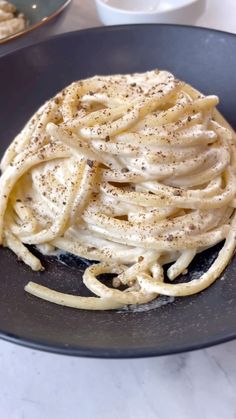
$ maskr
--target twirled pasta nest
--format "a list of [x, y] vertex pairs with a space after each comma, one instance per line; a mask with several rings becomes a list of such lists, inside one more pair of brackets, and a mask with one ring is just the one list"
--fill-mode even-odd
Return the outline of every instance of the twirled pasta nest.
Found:
[[[228, 264], [236, 247], [234, 214], [236, 186], [235, 171], [235, 139], [233, 131], [215, 108], [218, 103], [217, 96], [204, 96], [187, 84], [175, 79], [173, 75], [165, 71], [151, 71], [143, 74], [99, 76], [73, 83], [42, 106], [35, 114], [8, 148], [1, 163], [0, 232], [3, 244], [11, 249], [34, 270], [42, 269], [41, 263], [24, 245], [35, 245], [43, 254], [51, 254], [58, 249], [101, 263], [91, 265], [84, 273], [83, 282], [96, 296], [92, 297], [74, 296], [57, 292], [31, 282], [24, 288], [30, 293], [58, 304], [85, 309], [112, 309], [131, 304], [147, 303], [161, 294], [171, 296], [184, 296], [196, 293], [211, 285]], [[172, 263], [166, 273], [171, 282], [184, 272], [196, 254], [224, 240], [225, 244], [210, 269], [199, 278], [186, 283], [169, 283], [164, 282], [163, 265]], [[104, 273], [114, 273], [113, 287], [109, 287], [99, 280], [98, 276]], [[121, 284], [126, 286], [124, 291], [119, 290]]]

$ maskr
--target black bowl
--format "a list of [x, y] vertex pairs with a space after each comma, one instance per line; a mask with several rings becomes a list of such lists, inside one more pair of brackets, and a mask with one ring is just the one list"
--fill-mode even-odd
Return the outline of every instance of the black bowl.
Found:
[[[135, 357], [168, 354], [200, 348], [232, 339], [236, 336], [236, 259], [232, 261], [221, 278], [205, 291], [192, 297], [176, 298], [174, 302], [152, 310], [140, 312], [91, 312], [60, 307], [26, 294], [23, 287], [30, 280], [44, 284], [52, 288], [76, 294], [82, 292], [81, 279], [84, 263], [72, 260], [71, 266], [66, 266], [50, 258], [43, 260], [47, 268], [45, 273], [34, 273], [24, 265], [7, 249], [0, 249], [1, 278], [0, 283], [0, 334], [3, 339], [40, 349], [73, 355], [100, 357]], [[0, 152], [2, 153], [33, 112], [47, 99], [74, 80], [100, 74], [137, 72], [157, 68], [170, 70], [179, 78], [188, 82], [206, 94], [218, 94], [221, 100], [220, 109], [231, 124], [236, 128], [236, 37], [230, 34], [207, 29], [167, 25], [135, 25], [131, 26], [107, 27], [75, 32], [56, 37], [0, 58], [0, 119], [1, 133]], [[199, 271], [204, 271], [216, 255], [219, 248], [215, 248], [197, 257], [189, 273], [189, 279]]]

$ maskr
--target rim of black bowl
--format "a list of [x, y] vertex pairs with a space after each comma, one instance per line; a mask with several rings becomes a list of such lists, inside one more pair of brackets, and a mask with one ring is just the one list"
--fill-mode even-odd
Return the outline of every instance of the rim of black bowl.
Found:
[[[42, 40], [34, 41], [28, 45], [24, 46], [19, 46], [12, 50], [1, 55], [0, 59], [8, 55], [10, 55], [22, 50], [45, 43], [51, 40], [54, 40], [58, 38], [62, 38], [69, 37], [76, 34], [80, 33], [93, 32], [97, 32], [110, 31], [118, 29], [126, 29], [130, 27], [147, 27], [154, 26], [187, 28], [191, 30], [207, 31], [221, 33], [229, 36], [236, 37], [236, 33], [225, 31], [218, 29], [201, 26], [197, 26], [184, 24], [164, 23], [139, 23], [135, 24], [131, 24], [109, 25], [103, 25], [81, 29], [74, 30], [53, 35], [48, 36]], [[47, 22], [55, 17], [62, 12], [64, 8], [68, 6], [73, 0], [67, 0], [65, 4], [53, 14], [48, 17]], [[25, 34], [27, 32], [24, 30], [6, 38], [7, 39], [0, 40], [0, 44], [5, 43], [13, 37], [17, 37]], [[39, 23], [29, 27], [28, 33], [29, 32], [39, 26], [43, 25], [46, 21], [46, 20]]]
[[173, 355], [202, 349], [225, 343], [236, 339], [236, 332], [225, 336], [217, 336], [209, 342], [207, 339], [199, 344], [195, 344], [176, 347], [174, 349], [166, 348], [160, 350], [151, 348], [146, 348], [126, 349], [122, 348], [110, 349], [107, 350], [99, 347], [79, 347], [67, 345], [53, 345], [46, 342], [27, 339], [21, 337], [7, 332], [0, 331], [0, 339], [12, 343], [28, 348], [61, 355], [66, 355], [79, 357], [111, 359], [125, 359], [140, 358]]
[[[28, 45], [24, 46], [19, 46], [12, 50], [1, 55], [0, 58], [1, 59], [7, 56], [28, 48], [37, 46], [49, 42], [47, 41], [55, 40], [58, 38], [64, 38], [72, 36], [76, 34], [90, 32], [98, 32], [118, 30], [126, 29], [130, 27], [152, 27], [156, 26], [167, 27], [186, 28], [191, 30], [212, 32], [221, 33], [228, 36], [236, 37], [236, 33], [225, 31], [218, 29], [201, 26], [197, 26], [184, 24], [162, 23], [138, 23], [136, 24], [129, 24], [111, 25], [107, 25], [92, 27], [70, 31], [48, 36], [42, 40], [37, 40], [35, 43], [34, 41]], [[52, 19], [60, 13], [72, 0], [67, 0], [67, 2], [63, 5], [61, 9], [56, 12], [57, 13], [52, 15], [47, 19]], [[15, 35], [19, 36], [25, 33], [27, 33], [24, 31], [11, 35], [14, 37]], [[39, 21], [39, 26], [47, 22], [45, 21]], [[30, 28], [31, 30], [35, 29], [35, 26]], [[8, 41], [12, 37], [7, 37]], [[0, 46], [2, 41], [0, 40]]]
[[[107, 349], [96, 347], [80, 347], [69, 345], [49, 344], [48, 342], [28, 339], [22, 337], [11, 333], [0, 330], [0, 339], [25, 347], [35, 350], [63, 355], [91, 358], [118, 359], [139, 358], [160, 356], [171, 355], [208, 348], [213, 346], [231, 341], [236, 339], [236, 331], [225, 335], [226, 336], [217, 335], [209, 340], [204, 338], [200, 343], [196, 343], [178, 346], [172, 349], [168, 348], [163, 348], [160, 350], [157, 348], [145, 348], [127, 349], [121, 348], [111, 349]], [[0, 61], [3, 58], [19, 52], [22, 50], [37, 46], [59, 38], [64, 38], [72, 36], [76, 34], [87, 32], [107, 31], [127, 29], [128, 27], [139, 26], [145, 27], [156, 26], [174, 27], [187, 28], [191, 30], [223, 33], [227, 36], [231, 36], [236, 37], [236, 34], [220, 30], [197, 26], [177, 24], [154, 23], [152, 24], [131, 24], [123, 25], [101, 26], [68, 32], [54, 35], [42, 40], [24, 47], [20, 47], [0, 57]]]

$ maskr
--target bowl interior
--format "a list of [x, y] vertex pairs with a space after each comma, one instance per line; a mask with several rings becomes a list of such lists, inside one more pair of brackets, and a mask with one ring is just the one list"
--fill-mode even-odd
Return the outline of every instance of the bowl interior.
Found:
[[[236, 336], [236, 259], [234, 258], [221, 277], [209, 288], [196, 296], [177, 299], [172, 303], [145, 312], [96, 312], [75, 310], [54, 305], [25, 294], [23, 287], [30, 279], [55, 289], [77, 294], [84, 292], [81, 277], [85, 266], [81, 263], [70, 261], [70, 268], [52, 259], [42, 261], [47, 268], [44, 273], [35, 273], [18, 261], [9, 250], [0, 248], [1, 279], [0, 284], [0, 334], [3, 338], [38, 348], [69, 354], [90, 356], [117, 357], [158, 355], [198, 348], [230, 339]], [[72, 81], [100, 74], [130, 73], [158, 68], [168, 70], [206, 94], [217, 94], [220, 98], [220, 109], [231, 124], [236, 128], [236, 71], [236, 37], [230, 34], [205, 29], [167, 25], [129, 25], [131, 26], [107, 27], [65, 34], [15, 52], [0, 59], [0, 119], [1, 133], [0, 150], [1, 154], [33, 113], [45, 101]], [[205, 270], [213, 260], [219, 248], [215, 248], [196, 258], [189, 272], [189, 278]]]

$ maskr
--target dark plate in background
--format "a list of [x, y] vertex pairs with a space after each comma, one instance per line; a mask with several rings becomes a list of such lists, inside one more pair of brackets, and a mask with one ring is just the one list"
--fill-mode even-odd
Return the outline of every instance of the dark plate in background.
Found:
[[[174, 302], [153, 310], [141, 312], [91, 312], [60, 307], [26, 294], [23, 289], [25, 284], [30, 280], [44, 284], [55, 289], [77, 294], [85, 292], [81, 286], [82, 265], [69, 267], [49, 258], [44, 263], [48, 269], [43, 273], [35, 273], [18, 261], [9, 250], [0, 248], [1, 279], [0, 284], [0, 335], [4, 339], [36, 348], [67, 354], [100, 357], [130, 357], [149, 356], [173, 353], [199, 348], [236, 338], [236, 263], [234, 259], [221, 278], [212, 286], [203, 292], [192, 297], [176, 298]], [[188, 82], [206, 94], [218, 94], [221, 100], [220, 109], [231, 124], [236, 128], [236, 37], [230, 34], [206, 29], [167, 25], [140, 25], [134, 26], [106, 27], [65, 34], [0, 58], [0, 121], [1, 131], [0, 152], [2, 153], [30, 116], [43, 102], [72, 81], [98, 74], [121, 73], [143, 71], [157, 68], [170, 70], [179, 78]], [[217, 247], [198, 257], [190, 270], [189, 279], [205, 270], [216, 254]]]
[[69, 4], [72, 0], [13, 0], [12, 2], [16, 8], [18, 13], [23, 13], [27, 21], [27, 27], [23, 30], [15, 33], [11, 35], [0, 40], [0, 45], [8, 42], [25, 34], [26, 34], [50, 21], [63, 11]]

